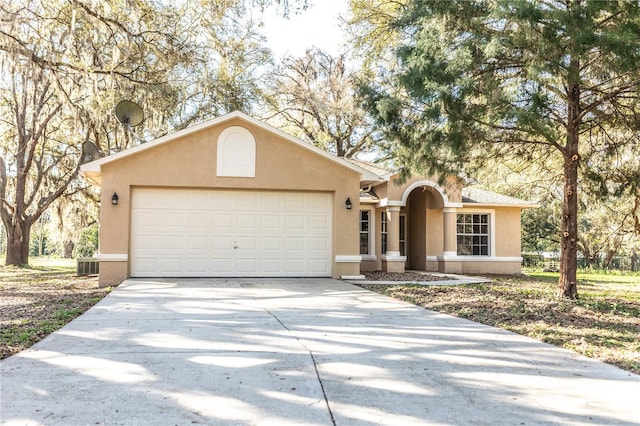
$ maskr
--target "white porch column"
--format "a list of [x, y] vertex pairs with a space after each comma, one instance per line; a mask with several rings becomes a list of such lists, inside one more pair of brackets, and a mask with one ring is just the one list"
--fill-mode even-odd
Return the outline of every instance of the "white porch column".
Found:
[[457, 255], [457, 209], [452, 207], [445, 207], [443, 210], [443, 253], [442, 257], [438, 257], [438, 269], [440, 272], [451, 273], [462, 273], [462, 264], [459, 260], [455, 259]]
[[404, 272], [405, 268], [406, 256], [400, 256], [400, 206], [391, 206], [386, 207], [387, 225], [387, 253], [382, 255], [382, 269], [387, 272]]
[[444, 240], [443, 256], [457, 256], [457, 208], [445, 207], [443, 210], [443, 242]]

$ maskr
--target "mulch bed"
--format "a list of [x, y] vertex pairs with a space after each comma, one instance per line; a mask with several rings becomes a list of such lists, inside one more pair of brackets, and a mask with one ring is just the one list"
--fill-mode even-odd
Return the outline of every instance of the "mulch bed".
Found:
[[390, 272], [376, 271], [372, 272], [368, 272], [364, 273], [366, 281], [382, 281], [405, 282], [417, 282], [440, 281], [451, 279], [440, 276], [431, 275], [426, 273], [414, 272], [406, 272], [402, 273], [396, 272]]

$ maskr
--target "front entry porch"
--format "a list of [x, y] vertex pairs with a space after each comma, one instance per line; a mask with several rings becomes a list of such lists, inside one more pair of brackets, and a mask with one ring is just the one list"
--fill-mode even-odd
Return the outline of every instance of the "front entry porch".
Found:
[[[361, 272], [380, 270], [387, 272], [401, 272], [412, 270], [458, 274], [471, 273], [519, 273], [521, 268], [520, 245], [520, 209], [509, 206], [489, 206], [464, 199], [461, 192], [452, 185], [447, 191], [432, 181], [420, 180], [393, 187], [394, 191], [390, 191], [389, 187], [380, 189], [381, 194], [371, 191], [360, 200], [360, 236]], [[503, 225], [499, 233], [496, 229], [497, 219]], [[503, 237], [499, 242], [498, 236]]]

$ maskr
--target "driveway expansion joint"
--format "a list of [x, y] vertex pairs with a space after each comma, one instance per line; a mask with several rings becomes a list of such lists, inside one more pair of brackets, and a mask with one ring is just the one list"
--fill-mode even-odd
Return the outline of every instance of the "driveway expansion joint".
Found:
[[312, 351], [306, 346], [304, 342], [300, 340], [298, 336], [293, 333], [277, 316], [268, 310], [264, 310], [272, 317], [290, 334], [295, 338], [308, 353], [312, 361], [317, 379], [319, 383], [323, 396], [333, 426], [336, 426], [336, 422], [332, 411], [330, 405], [324, 386], [322, 379], [318, 370], [317, 363], [314, 355]]

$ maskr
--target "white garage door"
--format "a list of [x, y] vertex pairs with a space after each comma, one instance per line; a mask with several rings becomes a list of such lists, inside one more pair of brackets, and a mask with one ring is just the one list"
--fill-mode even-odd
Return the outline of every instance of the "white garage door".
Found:
[[132, 198], [131, 242], [131, 276], [136, 277], [223, 277], [241, 276], [252, 277], [284, 276], [297, 277], [301, 276], [322, 277], [331, 275], [331, 195], [323, 193], [274, 192], [176, 189], [141, 189], [133, 189]]

